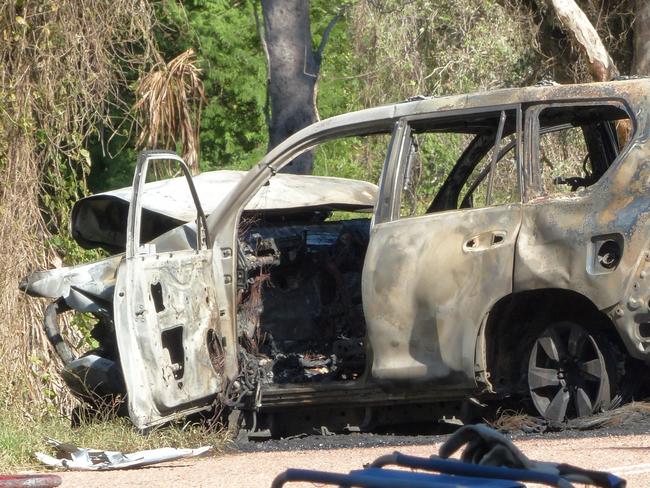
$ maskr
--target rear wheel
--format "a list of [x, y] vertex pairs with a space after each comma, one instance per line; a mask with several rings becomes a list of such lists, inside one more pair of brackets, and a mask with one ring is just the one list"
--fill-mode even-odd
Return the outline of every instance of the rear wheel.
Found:
[[528, 387], [531, 398], [538, 412], [545, 418], [552, 421], [562, 422], [566, 419], [587, 416], [609, 406], [617, 383], [613, 347], [607, 340], [591, 333], [581, 325], [573, 322], [558, 322], [550, 326], [539, 335], [533, 344], [528, 364]]

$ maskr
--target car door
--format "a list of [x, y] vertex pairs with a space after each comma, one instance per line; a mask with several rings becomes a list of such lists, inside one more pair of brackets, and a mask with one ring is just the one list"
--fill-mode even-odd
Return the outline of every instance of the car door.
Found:
[[[400, 120], [397, 133], [401, 139], [393, 145], [384, 172], [380, 197], [364, 266], [362, 289], [369, 341], [372, 349], [372, 377], [379, 382], [419, 381], [452, 388], [475, 388], [475, 354], [477, 337], [482, 320], [496, 301], [511, 292], [514, 250], [521, 222], [522, 208], [520, 193], [521, 116], [518, 106], [476, 113], [468, 112], [422, 120]], [[404, 207], [409, 192], [407, 182], [413, 178], [413, 153], [428, 144], [437, 156], [430, 169], [420, 162], [420, 186], [440, 180], [439, 169], [446, 164], [445, 153], [455, 150], [460, 156], [440, 187], [431, 191], [432, 203], [414, 215], [405, 214]], [[495, 197], [495, 174], [505, 151], [509, 151], [514, 191], [501, 202]], [[472, 204], [472, 195], [479, 183], [488, 183], [485, 205]], [[428, 130], [433, 135], [450, 135], [430, 142], [417, 140]], [[487, 149], [492, 155], [484, 154], [481, 163], [475, 161]], [[450, 191], [454, 185], [468, 192]], [[463, 141], [472, 140], [466, 147]]]
[[[143, 152], [139, 156], [134, 179], [132, 199], [128, 219], [126, 255], [118, 271], [114, 300], [115, 328], [121, 364], [126, 385], [129, 414], [136, 427], [145, 429], [180, 415], [184, 415], [208, 407], [222, 387], [224, 358], [220, 340], [224, 336], [220, 330], [218, 297], [225, 295], [215, 288], [224, 282], [213, 278], [213, 256], [204, 215], [188, 169], [183, 160], [172, 152]], [[178, 164], [185, 175], [196, 209], [196, 227], [188, 225], [178, 229], [174, 246], [152, 243], [142, 244], [140, 240], [142, 195], [144, 183], [151, 161], [164, 160]]]

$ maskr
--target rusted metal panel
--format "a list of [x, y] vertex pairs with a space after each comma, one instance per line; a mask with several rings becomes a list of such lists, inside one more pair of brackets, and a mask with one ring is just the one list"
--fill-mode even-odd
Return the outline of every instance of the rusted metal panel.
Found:
[[[638, 328], [647, 321], [650, 295], [644, 285], [645, 253], [650, 250], [650, 201], [648, 194], [650, 147], [646, 143], [650, 127], [646, 126], [647, 110], [647, 97], [640, 88], [646, 81], [631, 86], [630, 93], [619, 93], [616, 98], [627, 98], [631, 115], [635, 116], [637, 129], [628, 147], [598, 182], [588, 188], [580, 189], [571, 197], [535, 198], [524, 206], [524, 217], [515, 260], [514, 291], [555, 288], [575, 291], [586, 297], [599, 309], [610, 317], [632, 356], [648, 361], [650, 349], [650, 337], [644, 337]], [[597, 265], [597, 250], [607, 240], [620, 241], [621, 254], [619, 263], [613, 269], [605, 269]]]
[[[492, 92], [437, 98], [380, 107], [334, 117], [316, 123], [298, 132], [276, 147], [254, 168], [249, 171], [220, 207], [211, 214], [208, 220], [209, 230], [221, 247], [232, 247], [234, 243], [232, 231], [245, 205], [255, 194], [258, 188], [269, 180], [273, 175], [302, 151], [308, 149], [317, 141], [356, 133], [384, 131], [389, 132], [400, 117], [419, 115], [435, 114], [445, 111], [452, 112], [519, 103], [538, 103], [546, 101], [606, 98], [624, 100], [632, 107], [633, 112], [638, 111], [643, 114], [641, 106], [647, 100], [648, 80], [631, 80], [633, 81], [579, 85], [565, 85], [496, 90]], [[235, 287], [229, 286], [228, 292], [230, 303], [235, 304]], [[524, 180], [530, 177], [524, 167]]]

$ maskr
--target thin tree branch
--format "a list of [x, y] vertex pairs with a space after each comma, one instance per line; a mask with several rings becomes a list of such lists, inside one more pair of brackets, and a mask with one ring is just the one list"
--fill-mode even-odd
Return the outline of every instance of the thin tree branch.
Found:
[[650, 75], [650, 4], [645, 0], [636, 0], [635, 5], [635, 14], [633, 24], [634, 51], [632, 65], [632, 74], [639, 75]]
[[324, 50], [329, 40], [331, 32], [340, 18], [341, 18], [350, 5], [348, 4], [343, 4], [339, 9], [337, 13], [330, 21], [326, 27], [324, 31], [318, 48], [314, 53], [314, 55], [317, 67], [320, 68], [322, 62], [322, 58]]
[[255, 21], [260, 41], [266, 60], [267, 73], [265, 102], [263, 111], [264, 111], [265, 122], [268, 128], [271, 126], [270, 101], [270, 96], [269, 91], [271, 80], [271, 72], [270, 55], [266, 38], [267, 27], [266, 26], [266, 21], [262, 27], [257, 6], [257, 1], [253, 1], [253, 6]]

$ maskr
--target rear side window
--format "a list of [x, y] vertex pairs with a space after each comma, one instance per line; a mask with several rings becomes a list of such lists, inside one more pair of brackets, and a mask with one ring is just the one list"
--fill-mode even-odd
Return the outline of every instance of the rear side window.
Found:
[[532, 145], [533, 196], [547, 196], [554, 197], [569, 196], [596, 183], [602, 177], [631, 139], [632, 129], [632, 121], [623, 107], [617, 104], [606, 105], [569, 105], [535, 109], [538, 113], [537, 120], [538, 134], [537, 141]]

